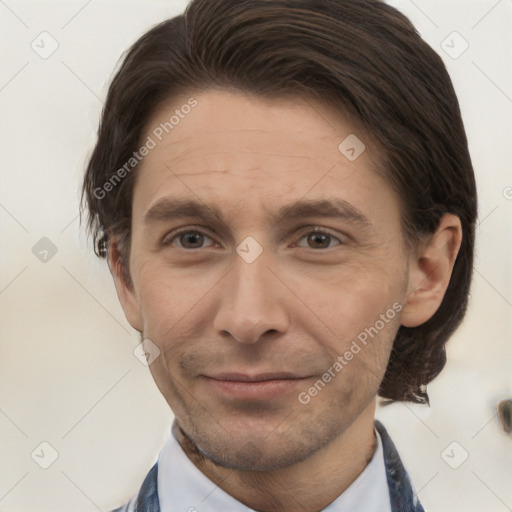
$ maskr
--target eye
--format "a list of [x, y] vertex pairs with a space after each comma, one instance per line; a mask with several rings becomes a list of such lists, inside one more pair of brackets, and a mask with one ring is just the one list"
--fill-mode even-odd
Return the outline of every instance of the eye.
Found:
[[179, 232], [170, 234], [165, 237], [162, 242], [162, 245], [167, 246], [173, 245], [177, 242], [177, 247], [183, 249], [198, 249], [206, 247], [203, 243], [210, 241], [214, 245], [218, 245], [207, 235], [195, 229], [185, 229]]
[[332, 242], [338, 242], [333, 245], [339, 245], [344, 244], [338, 237], [331, 233], [327, 231], [320, 228], [315, 228], [307, 232], [299, 239], [301, 240], [306, 239], [306, 246], [300, 244], [292, 244], [295, 246], [307, 248], [312, 249], [328, 249], [333, 247]]

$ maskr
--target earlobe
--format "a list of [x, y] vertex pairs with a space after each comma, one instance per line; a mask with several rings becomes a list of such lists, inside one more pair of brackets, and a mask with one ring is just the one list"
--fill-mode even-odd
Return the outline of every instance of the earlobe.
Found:
[[142, 332], [142, 319], [134, 286], [130, 278], [129, 273], [126, 268], [126, 264], [121, 256], [118, 245], [117, 240], [111, 239], [109, 243], [108, 252], [108, 263], [110, 271], [113, 277], [117, 294], [126, 318], [132, 327], [137, 331]]
[[442, 301], [448, 287], [454, 266], [462, 241], [462, 228], [460, 219], [454, 214], [444, 214], [435, 233], [425, 242], [421, 246], [419, 250], [409, 256], [408, 287], [401, 316], [401, 323], [406, 327], [416, 327], [428, 321], [437, 311]]

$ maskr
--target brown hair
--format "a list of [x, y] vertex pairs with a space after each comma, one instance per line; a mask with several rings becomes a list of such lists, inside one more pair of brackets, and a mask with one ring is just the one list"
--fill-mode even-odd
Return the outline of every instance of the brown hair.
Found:
[[96, 254], [105, 256], [111, 235], [119, 240], [126, 280], [130, 283], [128, 264], [132, 199], [135, 171], [131, 172], [104, 197], [98, 197], [98, 191], [130, 158], [139, 145], [149, 119], [162, 102], [177, 94], [216, 87], [235, 89], [267, 97], [306, 96], [317, 98], [353, 115], [379, 145], [385, 175], [402, 199], [404, 211], [404, 232], [409, 243], [413, 244], [436, 230], [441, 216], [447, 211], [461, 218], [463, 239], [447, 291], [440, 307], [430, 320], [416, 328], [399, 327], [379, 394], [386, 399], [429, 403], [425, 385], [439, 374], [446, 362], [445, 343], [463, 319], [467, 306], [473, 263], [474, 237], [477, 208], [475, 180], [458, 103], [450, 78], [440, 57], [424, 42], [408, 19], [397, 10], [378, 0], [192, 0], [184, 14], [163, 22], [144, 34], [128, 51], [110, 86], [102, 115], [97, 142], [86, 169], [82, 198], [89, 210], [88, 226], [94, 236]]

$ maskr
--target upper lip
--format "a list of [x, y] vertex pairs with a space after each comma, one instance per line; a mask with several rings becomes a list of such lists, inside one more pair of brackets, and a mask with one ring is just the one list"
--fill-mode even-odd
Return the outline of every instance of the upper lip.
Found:
[[283, 380], [302, 379], [306, 377], [295, 374], [291, 372], [268, 372], [256, 374], [247, 374], [235, 372], [226, 372], [224, 373], [219, 373], [211, 375], [204, 375], [207, 377], [215, 380], [226, 381], [253, 382], [257, 382], [275, 380]]

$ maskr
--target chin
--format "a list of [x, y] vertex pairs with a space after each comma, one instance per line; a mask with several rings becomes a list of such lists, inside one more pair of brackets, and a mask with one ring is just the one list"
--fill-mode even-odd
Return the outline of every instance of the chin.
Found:
[[311, 447], [289, 447], [285, 450], [281, 445], [279, 448], [271, 446], [266, 447], [262, 447], [257, 443], [249, 441], [237, 449], [231, 442], [228, 450], [224, 449], [204, 450], [199, 448], [202, 454], [216, 464], [227, 468], [248, 471], [259, 471], [266, 472], [281, 469], [298, 463], [308, 458], [312, 452]]
[[227, 468], [248, 471], [274, 471], [297, 464], [305, 460], [329, 442], [337, 434], [320, 431], [310, 427], [299, 431], [280, 431], [277, 435], [276, 431], [260, 436], [231, 436], [226, 432], [214, 434], [210, 432], [196, 437], [194, 443], [197, 451], [216, 464]]

